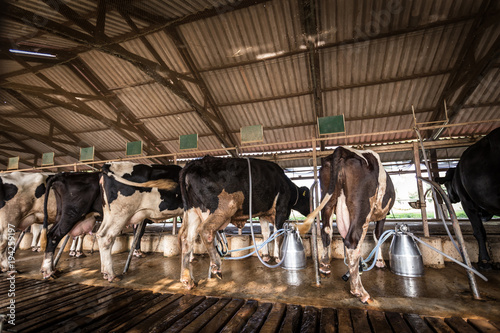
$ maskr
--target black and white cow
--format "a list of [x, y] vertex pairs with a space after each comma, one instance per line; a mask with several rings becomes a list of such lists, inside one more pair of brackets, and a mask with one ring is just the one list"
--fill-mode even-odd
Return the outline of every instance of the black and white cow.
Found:
[[[378, 154], [372, 151], [360, 151], [344, 147], [337, 147], [333, 153], [322, 160], [322, 166], [320, 170], [320, 178], [322, 197], [322, 203], [308, 216], [303, 224], [299, 226], [300, 233], [304, 234], [309, 230], [315, 216], [323, 209], [322, 214], [323, 225], [322, 230], [323, 249], [322, 266], [323, 272], [329, 273], [330, 261], [328, 249], [331, 245], [333, 213], [335, 212], [337, 227], [346, 247], [346, 253], [350, 276], [350, 285], [351, 293], [359, 298], [364, 303], [372, 302], [370, 296], [363, 287], [359, 273], [359, 261], [361, 254], [361, 247], [371, 221], [378, 222], [374, 231], [375, 239], [380, 237], [387, 214], [394, 204], [395, 192], [391, 179], [383, 167]], [[383, 261], [380, 255], [378, 265], [383, 267]]]
[[473, 229], [473, 233], [478, 243], [479, 251], [478, 266], [482, 269], [492, 269], [492, 261], [489, 256], [486, 243], [487, 239], [486, 232], [482, 222], [488, 221], [495, 215], [500, 215], [500, 128], [497, 128], [474, 144], [467, 148], [462, 155], [456, 168], [450, 168], [447, 172], [445, 177], [440, 178], [436, 178], [436, 181], [446, 186], [449, 198], [452, 203], [461, 202], [465, 212], [470, 220]]
[[[181, 282], [189, 289], [195, 286], [190, 259], [195, 239], [199, 234], [208, 251], [211, 261], [211, 272], [221, 279], [221, 259], [213, 244], [214, 234], [217, 230], [223, 230], [230, 222], [241, 228], [246, 222], [249, 217], [249, 168], [247, 159], [237, 158], [216, 158], [208, 156], [201, 159], [192, 161], [187, 164], [181, 172], [180, 182], [184, 205], [184, 218], [179, 234], [179, 239], [182, 251], [181, 276]], [[284, 172], [277, 164], [267, 161], [250, 158], [252, 179], [252, 216], [256, 217], [274, 224], [277, 229], [281, 228], [293, 208], [306, 216], [309, 212], [309, 188], [299, 188], [286, 176]]]
[[[102, 200], [99, 183], [100, 173], [98, 172], [91, 173], [87, 172], [64, 172], [52, 176], [47, 182], [45, 198], [49, 198], [51, 192], [55, 196], [57, 211], [54, 225], [47, 235], [47, 215], [45, 218], [42, 233], [42, 250], [45, 250], [44, 258], [41, 269], [41, 272], [44, 278], [49, 278], [54, 272], [53, 262], [55, 250], [61, 239], [68, 233], [72, 237], [79, 236], [90, 232], [93, 228], [96, 222], [96, 218], [102, 216]], [[47, 200], [45, 200], [45, 211], [47, 211]]]
[[128, 224], [136, 224], [146, 219], [160, 221], [183, 214], [181, 195], [179, 185], [179, 174], [181, 167], [174, 165], [148, 165], [125, 162], [106, 163], [102, 169], [102, 174], [100, 182], [102, 188], [103, 202], [103, 220], [97, 235], [101, 259], [101, 271], [104, 278], [111, 282], [116, 276], [113, 270], [111, 255], [112, 246], [117, 235]]
[[[42, 223], [44, 215], [44, 197], [47, 178], [51, 175], [46, 173], [34, 173], [15, 172], [8, 174], [0, 175], [0, 249], [1, 271], [4, 272], [9, 270], [7, 257], [7, 250], [9, 230], [23, 230], [34, 223]], [[55, 200], [53, 195], [48, 198], [48, 214], [50, 223], [54, 221], [56, 213]]]

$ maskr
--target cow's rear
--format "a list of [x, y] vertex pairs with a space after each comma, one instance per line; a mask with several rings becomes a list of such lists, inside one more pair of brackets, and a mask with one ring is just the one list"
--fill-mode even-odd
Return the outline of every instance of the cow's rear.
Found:
[[102, 169], [102, 174], [100, 182], [102, 188], [103, 202], [103, 220], [97, 235], [101, 258], [101, 270], [105, 279], [112, 281], [115, 277], [111, 257], [111, 249], [117, 234], [128, 224], [137, 224], [146, 219], [160, 221], [183, 214], [182, 203], [178, 181], [181, 167], [174, 165], [148, 165], [125, 162], [106, 163]]
[[[299, 229], [303, 234], [308, 230], [315, 216], [322, 210], [323, 227], [322, 229], [323, 253], [321, 261], [321, 270], [325, 273], [330, 273], [330, 245], [333, 234], [333, 214], [336, 215], [337, 227], [346, 247], [346, 256], [350, 275], [351, 293], [359, 298], [363, 303], [370, 302], [370, 296], [363, 287], [359, 274], [359, 261], [361, 254], [361, 247], [367, 232], [370, 221], [378, 222], [374, 234], [376, 239], [381, 235], [386, 216], [394, 204], [395, 192], [391, 179], [381, 164], [378, 154], [371, 151], [360, 151], [339, 146], [333, 153], [322, 160], [322, 167], [320, 171], [320, 179], [323, 199], [320, 205], [307, 217], [305, 222]], [[379, 257], [379, 266], [383, 266], [383, 260]]]

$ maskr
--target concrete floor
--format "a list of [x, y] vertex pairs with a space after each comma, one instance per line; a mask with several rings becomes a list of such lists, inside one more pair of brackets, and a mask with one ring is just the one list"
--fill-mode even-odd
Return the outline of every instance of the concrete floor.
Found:
[[[332, 276], [321, 280], [322, 285], [318, 288], [315, 284], [314, 266], [310, 257], [307, 261], [307, 268], [297, 271], [288, 271], [281, 268], [270, 269], [265, 267], [254, 257], [236, 261], [232, 260], [224, 261], [222, 266], [223, 280], [207, 279], [209, 260], [206, 255], [197, 255], [194, 264], [194, 272], [198, 285], [194, 290], [186, 291], [179, 281], [180, 273], [180, 257], [165, 258], [161, 253], [150, 253], [144, 258], [133, 258], [129, 271], [121, 280], [112, 284], [113, 286], [145, 290], [164, 293], [186, 293], [211, 296], [225, 296], [271, 302], [279, 302], [322, 307], [347, 308], [401, 312], [444, 317], [457, 316], [465, 318], [500, 320], [500, 270], [484, 272], [489, 282], [476, 278], [482, 299], [474, 301], [465, 270], [453, 263], [447, 263], [444, 269], [425, 268], [424, 277], [412, 278], [403, 277], [393, 274], [388, 268], [376, 269], [363, 273], [362, 280], [365, 287], [375, 301], [372, 305], [364, 305], [349, 294], [349, 283], [344, 282], [341, 277], [347, 270], [342, 260], [332, 260]], [[57, 280], [109, 287], [109, 283], [101, 278], [99, 253], [89, 254], [86, 250], [87, 258], [73, 259], [64, 253], [58, 266], [63, 272]], [[16, 268], [21, 271], [18, 276], [41, 279], [39, 271], [43, 254], [21, 249], [16, 255]], [[113, 254], [115, 272], [122, 272], [127, 257], [127, 253]]]

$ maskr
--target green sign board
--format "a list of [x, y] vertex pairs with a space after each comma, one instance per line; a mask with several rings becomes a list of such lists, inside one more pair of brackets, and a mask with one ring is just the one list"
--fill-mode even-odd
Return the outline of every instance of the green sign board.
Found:
[[8, 159], [8, 163], [7, 170], [19, 169], [19, 156], [16, 157], [11, 157]]
[[128, 156], [141, 155], [143, 151], [143, 142], [141, 141], [135, 141], [133, 142], [127, 142], [126, 149], [126, 156]]
[[243, 127], [240, 129], [241, 141], [242, 143], [259, 142], [263, 141], [263, 126], [261, 125], [252, 125], [254, 126], [249, 126]]
[[345, 128], [344, 115], [337, 115], [339, 116], [334, 116], [324, 117], [318, 118], [318, 124], [319, 134], [322, 135], [337, 133], [341, 133], [345, 132]]
[[198, 147], [198, 134], [190, 134], [188, 135], [180, 135], [180, 140], [179, 138], [180, 144], [180, 148], [181, 150], [190, 149], [197, 149]]
[[43, 153], [42, 158], [42, 166], [47, 166], [54, 165], [54, 152], [50, 152], [48, 153]]
[[80, 161], [93, 161], [94, 159], [94, 147], [88, 147], [84, 148], [80, 148]]

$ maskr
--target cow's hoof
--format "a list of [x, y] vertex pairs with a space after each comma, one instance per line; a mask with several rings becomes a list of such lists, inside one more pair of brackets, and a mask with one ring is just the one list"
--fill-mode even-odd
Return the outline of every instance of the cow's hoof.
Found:
[[87, 256], [83, 253], [85, 252], [77, 251], [75, 255], [75, 258], [84, 258]]
[[146, 256], [142, 251], [138, 250], [134, 250], [133, 256], [139, 258], [144, 258]]
[[269, 255], [263, 255], [262, 258], [263, 261], [267, 263], [270, 262], [271, 258]]
[[364, 297], [359, 298], [361, 299], [360, 300], [363, 304], [368, 305], [373, 303], [375, 301], [368, 295]]
[[331, 273], [331, 267], [332, 266], [328, 265], [321, 264], [319, 269], [320, 273], [321, 274], [325, 276], [325, 277], [330, 275]]
[[478, 263], [478, 267], [480, 270], [484, 270], [488, 271], [493, 269], [492, 261], [489, 261], [483, 260], [479, 262]]
[[74, 257], [75, 255], [75, 251], [70, 251], [69, 254], [70, 257]]
[[197, 285], [194, 281], [194, 280], [189, 279], [191, 280], [181, 280], [182, 283], [187, 290], [190, 290], [196, 287]]
[[281, 262], [281, 259], [278, 257], [270, 257], [276, 262], [274, 263], [278, 263], [277, 264]]
[[378, 268], [385, 268], [386, 266], [385, 261], [383, 260], [377, 260], [375, 266]]

